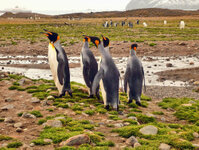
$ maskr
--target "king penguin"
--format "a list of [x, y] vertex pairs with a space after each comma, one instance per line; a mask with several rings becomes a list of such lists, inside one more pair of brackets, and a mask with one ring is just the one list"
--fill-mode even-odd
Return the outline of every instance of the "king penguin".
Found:
[[94, 80], [92, 88], [92, 93], [95, 93], [101, 79], [102, 79], [103, 83], [101, 88], [102, 90], [102, 95], [104, 103], [106, 109], [109, 109], [109, 105], [113, 107], [113, 109], [118, 110], [119, 108], [119, 77], [120, 75], [118, 70], [111, 56], [104, 48], [99, 38], [95, 37], [89, 37], [91, 42], [93, 42], [100, 52], [102, 57], [100, 68], [94, 79]]
[[[132, 44], [131, 47], [130, 55], [128, 61], [126, 70], [124, 78], [124, 89], [125, 91], [128, 95], [129, 102], [127, 103], [131, 103], [133, 99], [135, 100], [137, 105], [141, 106], [141, 102], [140, 101], [142, 92], [143, 80], [145, 81], [144, 78], [144, 72], [143, 67], [141, 62], [136, 55], [137, 44]], [[144, 84], [145, 86], [145, 83]]]
[[59, 92], [59, 97], [65, 96], [65, 92], [69, 92], [68, 93], [72, 98], [72, 94], [70, 84], [70, 74], [68, 60], [67, 56], [65, 52], [60, 43], [60, 38], [58, 34], [44, 29], [45, 32], [40, 32], [42, 33], [48, 37], [50, 41], [48, 48], [48, 59], [50, 67], [55, 84]]
[[[80, 60], [81, 66], [83, 70], [83, 74], [84, 80], [86, 84], [89, 89], [89, 96], [90, 94], [89, 98], [93, 98], [93, 96], [92, 91], [91, 93], [94, 78], [98, 71], [98, 65], [96, 60], [92, 52], [89, 48], [89, 43], [88, 43], [89, 38], [85, 36], [84, 40], [83, 40], [84, 42], [82, 50], [80, 54]], [[98, 99], [100, 99], [99, 92], [99, 87], [98, 85], [95, 95], [96, 95]]]

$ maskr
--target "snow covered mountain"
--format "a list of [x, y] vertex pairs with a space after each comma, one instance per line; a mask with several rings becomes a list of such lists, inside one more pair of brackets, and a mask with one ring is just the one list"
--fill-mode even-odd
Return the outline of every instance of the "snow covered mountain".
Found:
[[192, 10], [198, 10], [199, 8], [199, 0], [131, 0], [127, 6], [126, 5], [126, 10], [138, 9], [147, 8], [160, 8], [175, 9]]

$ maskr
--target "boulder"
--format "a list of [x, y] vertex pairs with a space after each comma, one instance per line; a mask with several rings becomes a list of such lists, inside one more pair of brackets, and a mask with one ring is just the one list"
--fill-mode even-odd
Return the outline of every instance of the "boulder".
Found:
[[25, 112], [26, 113], [23, 113], [22, 117], [25, 118], [31, 118], [35, 119], [37, 117], [29, 113]]
[[11, 104], [9, 105], [4, 106], [0, 109], [4, 111], [9, 110], [14, 108], [15, 107]]
[[128, 146], [132, 146], [133, 147], [135, 143], [138, 143], [138, 140], [133, 136], [132, 136], [126, 140], [126, 143]]
[[62, 122], [59, 120], [48, 120], [47, 122], [43, 124], [44, 126], [57, 127], [63, 127]]
[[171, 148], [172, 147], [167, 144], [163, 143], [161, 143], [159, 147], [159, 150], [170, 150]]
[[158, 128], [154, 127], [156, 126], [148, 125], [150, 126], [146, 126], [140, 129], [139, 132], [140, 132], [145, 135], [156, 135], [158, 132]]
[[88, 143], [90, 143], [90, 139], [88, 135], [86, 134], [82, 134], [80, 135], [74, 136], [65, 141], [61, 142], [60, 145], [61, 146], [76, 146]]

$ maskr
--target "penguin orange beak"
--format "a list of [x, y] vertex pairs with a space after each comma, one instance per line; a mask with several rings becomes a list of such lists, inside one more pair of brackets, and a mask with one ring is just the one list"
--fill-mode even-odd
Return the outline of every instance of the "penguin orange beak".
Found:
[[82, 36], [86, 37], [83, 39], [83, 42], [86, 42], [86, 39], [85, 38], [87, 38], [89, 43], [90, 41], [91, 43], [91, 41], [90, 37], [89, 37], [85, 35]]
[[106, 36], [105, 38], [103, 35], [101, 35], [104, 40], [106, 40]]
[[48, 37], [49, 36], [53, 34], [49, 31], [45, 29], [42, 29], [46, 32], [41, 32], [39, 33], [43, 34]]

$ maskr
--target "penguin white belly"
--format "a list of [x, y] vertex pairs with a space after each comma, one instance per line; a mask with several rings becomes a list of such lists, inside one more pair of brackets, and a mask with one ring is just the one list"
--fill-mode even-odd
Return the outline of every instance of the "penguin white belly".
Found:
[[127, 84], [127, 89], [128, 101], [130, 98], [130, 90], [128, 82]]
[[107, 104], [107, 99], [106, 92], [104, 88], [103, 82], [104, 81], [100, 80], [100, 89], [102, 93], [102, 96], [104, 103], [105, 106], [109, 104]]
[[60, 84], [57, 74], [58, 63], [57, 58], [57, 53], [53, 45], [50, 43], [49, 45], [48, 54], [48, 58], [50, 67], [52, 74], [55, 84], [58, 89], [60, 95], [62, 93], [63, 85]]

